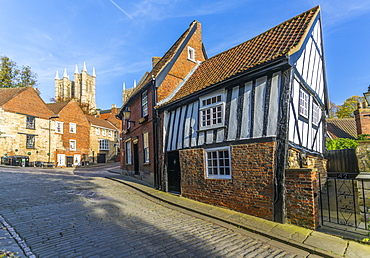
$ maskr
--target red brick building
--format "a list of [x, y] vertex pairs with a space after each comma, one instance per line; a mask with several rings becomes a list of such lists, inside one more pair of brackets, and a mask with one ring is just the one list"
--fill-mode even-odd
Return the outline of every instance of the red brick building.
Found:
[[[163, 168], [159, 167], [159, 162], [163, 157], [162, 151], [157, 149], [155, 142], [162, 138], [157, 132], [157, 127], [160, 122], [157, 117], [154, 107], [159, 103], [169, 97], [199, 65], [206, 57], [202, 42], [202, 36], [201, 25], [198, 21], [193, 21], [188, 28], [165, 54], [162, 58], [153, 58], [153, 66], [151, 71], [145, 74], [136, 87], [126, 92], [127, 100], [124, 104], [119, 115], [123, 125], [121, 167], [126, 174], [138, 177], [158, 187], [163, 186], [159, 183], [164, 179], [157, 177], [163, 174], [157, 172]], [[125, 112], [130, 112], [130, 119], [124, 116]]]
[[51, 103], [46, 105], [56, 114], [54, 115], [59, 117], [55, 119], [56, 123], [55, 131], [52, 133], [61, 135], [62, 141], [62, 147], [52, 150], [55, 154], [56, 159], [52, 161], [60, 167], [71, 167], [81, 165], [83, 161], [88, 159], [90, 143], [90, 125], [86, 117], [77, 102], [72, 100], [68, 102]]

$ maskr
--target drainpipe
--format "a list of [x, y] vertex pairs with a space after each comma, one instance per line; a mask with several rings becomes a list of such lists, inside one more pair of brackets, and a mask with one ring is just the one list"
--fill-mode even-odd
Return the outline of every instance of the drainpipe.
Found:
[[160, 137], [157, 137], [157, 132], [159, 131], [157, 127], [158, 125], [158, 116], [157, 109], [155, 109], [155, 106], [157, 102], [157, 95], [156, 88], [155, 77], [152, 77], [152, 105], [153, 125], [153, 139], [154, 145], [153, 143], [154, 153], [154, 167], [153, 165], [154, 173], [154, 185], [156, 189], [161, 189], [161, 182], [159, 174], [159, 170], [158, 167], [160, 163], [158, 160], [158, 138], [160, 141]]

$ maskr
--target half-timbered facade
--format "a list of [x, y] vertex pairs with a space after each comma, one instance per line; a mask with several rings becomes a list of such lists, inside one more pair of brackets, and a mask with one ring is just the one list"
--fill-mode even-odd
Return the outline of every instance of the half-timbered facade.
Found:
[[162, 133], [164, 139], [158, 144], [165, 154], [163, 184], [168, 191], [179, 189], [182, 195], [196, 200], [223, 206], [253, 215], [280, 222], [288, 221], [292, 223], [312, 228], [318, 226], [318, 201], [315, 177], [318, 172], [324, 172], [325, 122], [328, 101], [322, 38], [320, 8], [316, 7], [267, 31], [252, 39], [202, 62], [199, 66], [173, 94], [159, 103], [159, 113], [163, 121]]

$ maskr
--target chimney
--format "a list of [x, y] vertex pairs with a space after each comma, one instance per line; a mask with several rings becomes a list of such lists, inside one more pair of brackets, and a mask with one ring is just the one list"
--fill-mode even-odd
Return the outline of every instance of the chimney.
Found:
[[100, 118], [100, 111], [98, 111], [100, 110], [96, 111], [96, 115], [95, 116], [96, 118]]
[[152, 67], [154, 68], [157, 63], [161, 60], [161, 57], [152, 57]]
[[111, 111], [112, 114], [116, 114], [117, 112], [116, 104], [112, 104]]
[[366, 104], [365, 106], [363, 103], [362, 108], [360, 104], [359, 107], [355, 112], [354, 112], [356, 124], [357, 132], [358, 136], [360, 134], [370, 134], [370, 108], [368, 107], [365, 108]]

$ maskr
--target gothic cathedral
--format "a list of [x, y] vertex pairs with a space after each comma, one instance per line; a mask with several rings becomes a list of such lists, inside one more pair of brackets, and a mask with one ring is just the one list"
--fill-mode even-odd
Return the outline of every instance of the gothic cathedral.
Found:
[[95, 90], [96, 86], [96, 76], [95, 69], [93, 66], [92, 75], [88, 75], [86, 67], [86, 63], [85, 61], [81, 73], [79, 73], [77, 65], [74, 74], [74, 80], [72, 81], [70, 80], [65, 68], [62, 80], [59, 77], [58, 71], [56, 72], [55, 83], [55, 98], [56, 102], [61, 102], [68, 101], [74, 99], [82, 104], [87, 105], [92, 112], [96, 110]]

